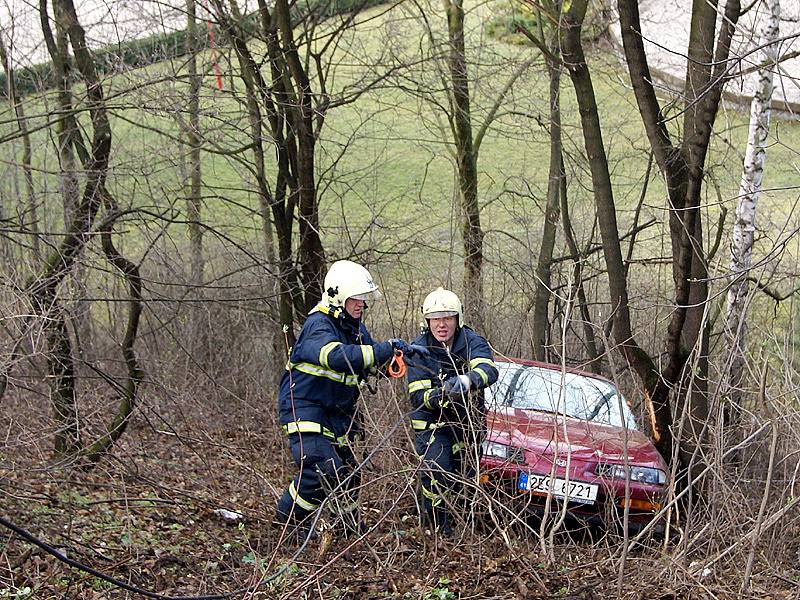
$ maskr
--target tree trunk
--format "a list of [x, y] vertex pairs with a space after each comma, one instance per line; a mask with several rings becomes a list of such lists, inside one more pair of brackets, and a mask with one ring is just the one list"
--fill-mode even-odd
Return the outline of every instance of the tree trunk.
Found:
[[[697, 444], [702, 442], [702, 430], [708, 415], [707, 386], [708, 356], [708, 328], [705, 321], [705, 304], [708, 298], [707, 274], [700, 210], [700, 201], [705, 158], [724, 83], [728, 78], [728, 60], [733, 32], [739, 16], [740, 3], [736, 0], [727, 2], [719, 34], [715, 37], [716, 2], [694, 0], [687, 61], [686, 94], [682, 144], [680, 149], [672, 144], [652, 82], [641, 36], [640, 17], [636, 0], [618, 0], [618, 6], [624, 49], [634, 91], [641, 116], [657, 162], [665, 178], [670, 205], [670, 230], [673, 253], [673, 276], [675, 288], [675, 305], [667, 330], [666, 343], [667, 359], [652, 395], [656, 413], [669, 411], [670, 393], [683, 376], [691, 379], [692, 394], [688, 404], [689, 417], [681, 445], [681, 455], [684, 462], [691, 461]], [[693, 368], [687, 371], [683, 369], [690, 360]]]
[[572, 230], [568, 202], [566, 177], [563, 171], [563, 156], [562, 154], [561, 166], [562, 170], [560, 195], [559, 193], [561, 219], [565, 237], [573, 262], [573, 285], [577, 287], [577, 298], [584, 331], [584, 340], [589, 360], [586, 368], [590, 371], [597, 374], [601, 374], [600, 356], [597, 346], [593, 323], [589, 309], [582, 277], [583, 270], [582, 265], [584, 258], [579, 249]]
[[186, 217], [189, 242], [189, 283], [191, 287], [189, 299], [194, 301], [190, 304], [187, 337], [187, 344], [194, 361], [204, 364], [210, 350], [208, 346], [208, 330], [203, 317], [204, 307], [203, 303], [204, 295], [203, 285], [205, 267], [203, 245], [201, 147], [200, 116], [200, 93], [202, 77], [198, 71], [197, 56], [202, 47], [196, 19], [196, 0], [186, 0], [187, 23], [186, 34], [188, 56], [187, 60], [188, 82], [188, 122], [181, 119], [184, 139], [182, 164], [185, 168], [184, 173], [184, 191], [186, 202]]
[[483, 232], [480, 221], [480, 209], [478, 201], [477, 154], [473, 146], [469, 85], [465, 53], [463, 0], [444, 0], [444, 7], [447, 18], [449, 46], [448, 61], [451, 89], [452, 124], [456, 149], [459, 191], [462, 211], [462, 232], [464, 251], [464, 296], [465, 318], [470, 325], [480, 330], [484, 327], [485, 314], [482, 267], [483, 259]]
[[74, 366], [72, 345], [67, 328], [67, 318], [60, 303], [53, 301], [46, 309], [42, 306], [42, 314], [46, 315], [45, 329], [47, 338], [48, 352], [47, 360], [50, 395], [56, 421], [56, 431], [54, 437], [54, 452], [60, 456], [74, 455], [80, 448], [80, 437], [76, 404]]
[[[218, 17], [232, 42], [239, 64], [246, 94], [246, 100], [252, 145], [255, 181], [260, 204], [267, 261], [277, 269], [272, 272], [277, 293], [279, 328], [274, 337], [276, 355], [282, 357], [286, 354], [282, 332], [285, 328], [289, 347], [294, 344], [294, 299], [296, 291], [292, 246], [294, 202], [291, 195], [287, 196], [287, 190], [292, 180], [291, 169], [292, 145], [284, 135], [285, 119], [279, 110], [289, 104], [273, 100], [272, 93], [279, 99], [283, 98], [285, 63], [277, 43], [277, 35], [267, 7], [260, 2], [262, 31], [267, 41], [267, 49], [272, 77], [272, 85], [267, 85], [246, 43], [246, 37], [241, 28], [241, 15], [235, 2], [230, 3], [233, 20], [226, 14], [222, 3], [216, 0], [215, 5]], [[275, 145], [278, 161], [274, 195], [270, 190], [265, 160], [262, 106], [269, 122], [271, 137]], [[277, 238], [278, 256], [276, 261], [273, 248], [272, 230], [273, 222]]]
[[199, 103], [201, 80], [197, 67], [197, 54], [200, 48], [196, 17], [196, 0], [186, 0], [187, 18], [187, 36], [189, 91], [189, 126], [185, 133], [189, 152], [188, 170], [189, 175], [186, 187], [187, 215], [190, 250], [191, 271], [190, 280], [195, 289], [195, 295], [199, 294], [204, 275], [204, 263], [202, 237], [201, 206], [201, 190], [202, 180], [201, 165], [200, 110]]
[[[78, 21], [72, 0], [56, 0], [56, 10], [62, 30], [68, 34], [74, 52], [75, 62], [86, 84], [87, 101], [93, 129], [91, 153], [86, 163], [86, 182], [83, 193], [60, 245], [49, 256], [38, 276], [30, 282], [28, 288], [35, 314], [46, 322], [48, 345], [47, 358], [51, 375], [50, 382], [56, 416], [59, 420], [59, 430], [73, 435], [77, 427], [71, 345], [66, 326], [66, 318], [58, 300], [58, 286], [70, 272], [88, 240], [90, 231], [101, 202], [111, 148], [111, 130], [105, 108], [102, 86], [97, 75], [94, 63], [86, 45], [84, 32]], [[53, 62], [65, 63], [67, 57], [61, 54], [51, 35], [46, 0], [41, 0], [40, 8], [43, 31]], [[71, 442], [56, 437], [56, 452], [70, 451]]]
[[[64, 228], [68, 227], [80, 202], [80, 184], [78, 168], [78, 160], [85, 163], [89, 160], [88, 152], [82, 144], [79, 124], [74, 112], [71, 89], [73, 81], [72, 66], [69, 57], [69, 35], [66, 26], [68, 18], [62, 14], [64, 8], [57, 2], [53, 3], [55, 26], [55, 36], [52, 32], [47, 15], [45, 0], [40, 0], [40, 8], [41, 22], [46, 44], [51, 55], [53, 67], [58, 83], [57, 99], [60, 115], [56, 125], [60, 169], [59, 174], [63, 208]], [[90, 301], [86, 300], [87, 295], [84, 270], [81, 262], [77, 261], [70, 274], [69, 283], [73, 296], [77, 299], [72, 313], [77, 326], [79, 349], [85, 345], [91, 345], [92, 333], [90, 314]]]
[[[671, 234], [674, 252], [673, 271], [676, 285], [675, 302], [676, 306], [668, 327], [667, 346], [668, 362], [662, 373], [665, 382], [677, 382], [683, 377], [691, 386], [691, 392], [686, 384], [683, 391], [691, 394], [681, 447], [684, 464], [695, 458], [697, 445], [703, 443], [705, 436], [704, 430], [708, 417], [707, 379], [709, 333], [705, 314], [708, 297], [708, 273], [703, 241], [700, 204], [705, 161], [724, 83], [728, 78], [727, 71], [730, 45], [740, 10], [739, 0], [728, 0], [718, 36], [714, 47], [714, 25], [717, 15], [715, 6], [703, 0], [695, 0], [689, 42], [689, 58], [687, 62], [686, 108], [684, 121], [683, 142], [680, 149], [686, 169], [682, 174], [687, 175], [684, 198], [675, 198], [674, 206], [677, 210], [671, 212]], [[688, 361], [694, 368], [683, 371]]]
[[[280, 276], [280, 292], [279, 313], [288, 346], [294, 345], [293, 315], [296, 307], [302, 306], [304, 302], [293, 260], [292, 237], [294, 213], [298, 195], [290, 190], [297, 187], [295, 180], [297, 151], [294, 132], [287, 126], [288, 120], [286, 113], [295, 105], [291, 92], [290, 77], [280, 44], [277, 14], [271, 19], [266, 0], [258, 0], [261, 14], [261, 25], [267, 44], [272, 83], [271, 90], [274, 97], [266, 93], [266, 87], [262, 88], [262, 101], [267, 111], [272, 137], [275, 142], [278, 166], [274, 189], [274, 199], [270, 202], [278, 243], [278, 269]], [[307, 311], [301, 311], [298, 316], [301, 321], [305, 316]], [[288, 348], [283, 348], [284, 355]], [[259, 73], [258, 80], [262, 81]]]
[[[586, 63], [581, 41], [581, 29], [586, 10], [588, 0], [575, 0], [563, 15], [562, 30], [562, 55], [574, 87], [578, 103], [585, 146], [591, 172], [596, 206], [609, 282], [614, 340], [630, 365], [634, 368], [644, 385], [646, 394], [649, 398], [661, 378], [652, 360], [633, 338], [628, 300], [627, 279], [620, 244], [613, 193], [594, 92], [590, 72]], [[656, 411], [654, 427], [654, 439], [663, 456], [669, 458], [671, 454], [671, 427], [672, 418], [668, 401]]]
[[96, 462], [102, 458], [125, 431], [135, 406], [139, 386], [144, 377], [144, 373], [139, 364], [134, 347], [137, 335], [142, 306], [141, 298], [142, 280], [138, 266], [123, 256], [114, 245], [112, 238], [113, 227], [116, 220], [116, 207], [109, 193], [103, 188], [102, 193], [109, 215], [106, 226], [101, 230], [101, 244], [107, 259], [124, 277], [128, 286], [129, 299], [128, 304], [128, 318], [122, 346], [122, 352], [128, 374], [123, 385], [114, 386], [120, 399], [117, 411], [105, 433], [84, 451], [84, 455], [92, 462]]
[[59, 81], [58, 102], [62, 117], [58, 122], [57, 127], [63, 209], [65, 227], [70, 221], [79, 201], [80, 189], [74, 152], [73, 139], [78, 132], [77, 123], [72, 109], [71, 82], [68, 35], [63, 26], [64, 18], [60, 13], [62, 9], [56, 1], [53, 8], [56, 27], [55, 42], [58, 57], [64, 57], [53, 61], [54, 69]]
[[316, 190], [315, 156], [316, 134], [314, 127], [315, 119], [322, 119], [324, 114], [316, 115], [313, 93], [308, 75], [298, 53], [294, 38], [289, 6], [287, 0], [276, 0], [274, 8], [279, 36], [288, 71], [294, 84], [294, 101], [293, 110], [286, 112], [296, 136], [297, 148], [296, 172], [300, 271], [304, 294], [305, 312], [310, 311], [321, 299], [326, 260], [320, 234]]
[[779, 36], [780, 0], [768, 0], [769, 15], [764, 17], [760, 37], [755, 43], [762, 45], [759, 60], [758, 82], [751, 104], [748, 140], [739, 190], [731, 244], [730, 279], [731, 284], [727, 296], [726, 320], [730, 361], [728, 384], [730, 397], [726, 412], [726, 425], [735, 431], [739, 424], [739, 409], [742, 399], [742, 384], [745, 362], [747, 330], [747, 302], [749, 291], [748, 273], [751, 266], [757, 201], [760, 194], [766, 156], [766, 142], [769, 131], [770, 110], [773, 88], [773, 65], [777, 64], [779, 48], [776, 41]]
[[23, 105], [16, 95], [12, 57], [8, 55], [5, 45], [0, 38], [0, 56], [6, 73], [7, 83], [7, 92], [9, 103], [15, 112], [16, 118], [23, 144], [22, 167], [24, 179], [27, 205], [20, 223], [22, 229], [30, 231], [34, 261], [38, 264], [41, 259], [41, 243], [38, 229], [39, 225], [38, 210], [35, 195], [31, 163], [32, 149]]
[[[561, 118], [560, 113], [560, 87], [561, 65], [554, 58], [547, 56], [546, 60], [549, 82], [550, 121], [549, 125], [550, 141], [550, 154], [547, 196], [542, 235], [542, 241], [537, 263], [533, 319], [533, 347], [536, 360], [545, 361], [547, 357], [546, 349], [548, 325], [548, 310], [550, 297], [552, 260], [558, 222], [562, 183], [565, 178], [563, 166]], [[556, 43], [549, 44], [551, 52], [558, 53], [557, 36]]]

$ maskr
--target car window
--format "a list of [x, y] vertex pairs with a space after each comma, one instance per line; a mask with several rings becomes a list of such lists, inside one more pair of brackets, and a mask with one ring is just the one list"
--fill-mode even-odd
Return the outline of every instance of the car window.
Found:
[[496, 383], [488, 389], [487, 402], [490, 407], [512, 407], [522, 409], [557, 413], [594, 422], [632, 429], [636, 429], [635, 421], [624, 399], [613, 384], [587, 376], [534, 366], [497, 362], [499, 375]]

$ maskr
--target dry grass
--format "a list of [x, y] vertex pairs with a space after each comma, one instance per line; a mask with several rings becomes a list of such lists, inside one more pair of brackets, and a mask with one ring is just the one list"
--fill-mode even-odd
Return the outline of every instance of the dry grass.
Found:
[[[91, 471], [58, 464], [49, 457], [53, 425], [36, 360], [19, 372], [13, 390], [4, 398], [0, 421], [4, 436], [0, 472], [3, 515], [83, 562], [134, 585], [171, 596], [248, 589], [254, 598], [777, 598], [797, 598], [800, 593], [800, 511], [797, 507], [800, 421], [790, 360], [784, 360], [784, 373], [772, 373], [764, 394], [770, 401], [752, 412], [746, 431], [755, 434], [742, 453], [743, 465], [735, 469], [719, 457], [730, 448], [716, 433], [705, 451], [704, 495], [673, 505], [668, 540], [646, 539], [627, 550], [617, 532], [559, 532], [552, 541], [539, 539], [539, 528], [514, 517], [506, 498], [473, 494], [473, 509], [453, 540], [438, 540], [418, 527], [414, 475], [417, 463], [404, 420], [407, 402], [401, 385], [382, 382], [379, 395], [365, 397], [367, 440], [361, 454], [376, 449], [363, 468], [362, 506], [370, 531], [359, 541], [333, 539], [325, 533], [299, 553], [297, 545], [279, 545], [281, 531], [270, 522], [276, 500], [293, 469], [276, 421], [274, 376], [264, 321], [255, 304], [207, 304], [206, 319], [227, 324], [213, 329], [212, 353], [189, 354], [181, 343], [192, 337], [183, 327], [192, 320], [177, 317], [186, 307], [152, 309], [140, 350], [149, 373], [132, 425], [112, 454]], [[0, 586], [11, 598], [125, 598], [126, 594], [93, 577], [68, 568], [5, 532], [0, 533]], [[79, 404], [87, 438], [98, 429], [115, 402], [96, 380], [84, 380]], [[229, 525], [212, 512], [219, 507], [243, 513], [242, 525]], [[113, 356], [113, 347], [97, 333], [95, 356]], [[762, 505], [772, 452], [772, 478], [763, 510]], [[740, 595], [746, 576], [749, 590]]]

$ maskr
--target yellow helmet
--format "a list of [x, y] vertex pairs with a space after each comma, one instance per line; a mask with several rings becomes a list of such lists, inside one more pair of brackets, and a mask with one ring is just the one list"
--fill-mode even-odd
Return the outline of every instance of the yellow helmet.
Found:
[[349, 260], [341, 260], [333, 263], [325, 276], [322, 303], [330, 307], [343, 307], [345, 302], [349, 298], [355, 298], [365, 300], [372, 294], [377, 293], [378, 288], [367, 269]]
[[462, 304], [458, 296], [452, 291], [440, 287], [427, 295], [422, 306], [422, 312], [425, 319], [438, 318], [450, 316], [458, 316], [458, 327], [463, 327], [463, 311]]

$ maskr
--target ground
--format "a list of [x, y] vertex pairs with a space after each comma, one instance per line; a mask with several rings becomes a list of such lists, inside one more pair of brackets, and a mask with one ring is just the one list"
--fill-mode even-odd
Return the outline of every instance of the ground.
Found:
[[[38, 453], [48, 449], [16, 435], [14, 419], [1, 423], [9, 434], [0, 473], [3, 515], [70, 557], [139, 588], [171, 596], [226, 593], [245, 589], [251, 598], [419, 598], [428, 599], [481, 598], [733, 598], [739, 590], [727, 589], [723, 562], [706, 574], [696, 574], [686, 555], [679, 560], [676, 546], [652, 542], [627, 554], [623, 579], [618, 584], [623, 544], [611, 534], [592, 539], [581, 535], [559, 536], [542, 544], [533, 530], [497, 529], [488, 525], [464, 526], [453, 540], [439, 540], [418, 526], [410, 488], [401, 469], [387, 478], [380, 470], [393, 461], [377, 458], [367, 478], [373, 488], [362, 495], [366, 519], [372, 530], [355, 542], [336, 538], [327, 529], [301, 552], [296, 544], [277, 546], [280, 531], [271, 521], [275, 499], [291, 471], [287, 454], [269, 419], [254, 412], [208, 424], [219, 411], [212, 408], [183, 422], [178, 410], [163, 408], [156, 420], [152, 406], [138, 416], [114, 453], [91, 470], [62, 467]], [[0, 598], [65, 598], [86, 599], [135, 597], [100, 579], [65, 565], [3, 529], [0, 533]], [[753, 581], [760, 598], [790, 598], [797, 585], [759, 576]], [[228, 522], [213, 511], [223, 508], [242, 513], [242, 521]], [[392, 444], [403, 445], [400, 435]]]

